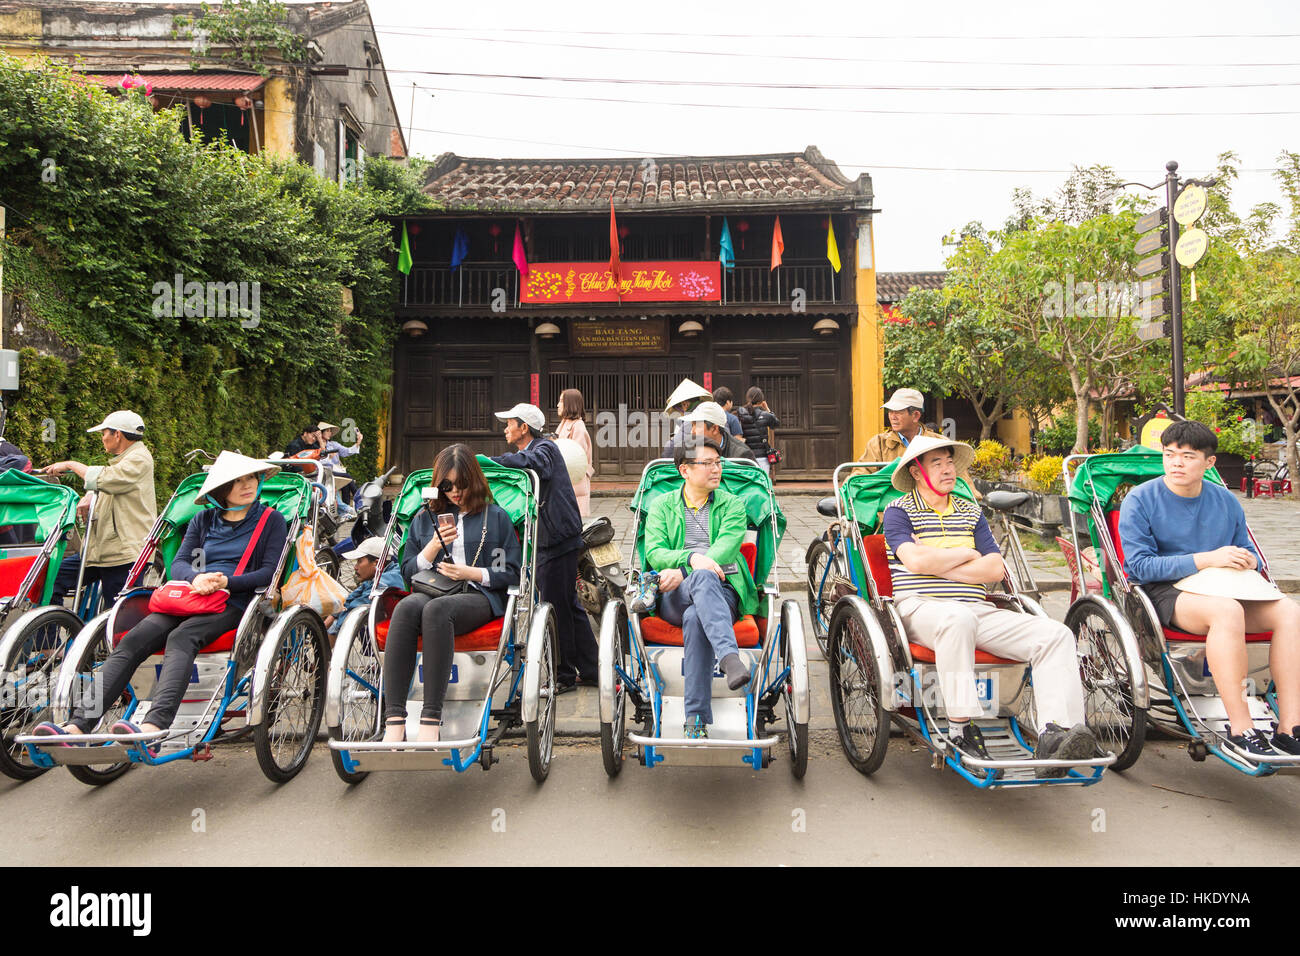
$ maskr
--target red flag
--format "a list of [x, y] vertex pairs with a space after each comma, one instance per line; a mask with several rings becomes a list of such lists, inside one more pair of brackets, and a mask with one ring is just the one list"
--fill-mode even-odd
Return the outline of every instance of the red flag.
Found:
[[524, 245], [522, 238], [521, 227], [517, 222], [513, 245], [512, 256], [513, 261], [522, 277], [526, 277], [529, 272], [529, 266], [526, 257]]
[[[611, 248], [610, 269], [614, 280], [616, 294], [619, 289], [621, 270], [621, 262], [619, 252], [619, 239], [613, 202], [611, 195], [610, 204], [610, 224], [609, 235]], [[621, 294], [619, 300], [621, 304]]]
[[782, 264], [782, 254], [784, 249], [784, 245], [779, 217], [777, 216], [775, 222], [772, 240], [771, 259], [770, 271], [775, 269]]

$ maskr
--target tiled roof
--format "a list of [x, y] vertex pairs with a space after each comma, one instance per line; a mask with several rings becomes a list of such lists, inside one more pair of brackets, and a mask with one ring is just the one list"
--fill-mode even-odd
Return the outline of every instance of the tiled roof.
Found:
[[[232, 73], [197, 73], [186, 71], [138, 74], [158, 92], [189, 91], [199, 92], [216, 91], [251, 92], [261, 88], [266, 83], [266, 78], [258, 74]], [[119, 72], [108, 74], [86, 74], [88, 80], [108, 89], [116, 88], [121, 82], [124, 74]]]
[[901, 301], [913, 286], [925, 289], [939, 289], [943, 286], [947, 273], [942, 270], [932, 272], [879, 272], [876, 276], [878, 304], [888, 304]]
[[467, 158], [445, 153], [434, 162], [424, 192], [450, 209], [498, 209], [597, 210], [607, 208], [612, 197], [616, 208], [659, 209], [667, 207], [725, 207], [755, 205], [840, 205], [868, 208], [872, 197], [870, 176], [864, 173], [851, 182], [813, 146], [801, 153], [742, 156], [583, 159], [509, 159]]

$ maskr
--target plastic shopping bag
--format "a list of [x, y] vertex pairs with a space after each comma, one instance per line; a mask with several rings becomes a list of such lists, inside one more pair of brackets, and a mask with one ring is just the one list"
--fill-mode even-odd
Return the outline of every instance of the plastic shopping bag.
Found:
[[311, 607], [323, 617], [338, 613], [343, 609], [348, 591], [316, 564], [313, 532], [307, 528], [299, 538], [296, 547], [296, 566], [281, 590], [282, 599], [287, 604], [297, 604]]

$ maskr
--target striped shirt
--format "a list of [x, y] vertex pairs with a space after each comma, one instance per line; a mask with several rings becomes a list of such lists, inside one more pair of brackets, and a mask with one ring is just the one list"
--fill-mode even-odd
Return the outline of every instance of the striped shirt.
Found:
[[[684, 529], [684, 539], [683, 548], [701, 554], [707, 554], [711, 543], [710, 532], [710, 513], [713, 496], [712, 491], [698, 510], [693, 508], [687, 502], [683, 493], [682, 498]], [[734, 573], [737, 569], [737, 564], [722, 565], [723, 574]]]
[[974, 548], [982, 554], [996, 553], [998, 549], [987, 522], [978, 505], [957, 496], [950, 496], [947, 511], [935, 512], [921, 497], [915, 490], [889, 504], [883, 513], [882, 528], [886, 541], [894, 595], [915, 594], [970, 602], [983, 600], [986, 595], [985, 585], [958, 582], [938, 575], [911, 573], [897, 557], [896, 549], [906, 543], [916, 543], [933, 547], [955, 547]]

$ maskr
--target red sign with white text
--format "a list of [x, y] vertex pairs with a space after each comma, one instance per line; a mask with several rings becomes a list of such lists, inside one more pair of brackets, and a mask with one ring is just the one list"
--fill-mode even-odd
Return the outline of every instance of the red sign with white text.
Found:
[[719, 261], [703, 262], [625, 262], [621, 264], [618, 288], [606, 262], [575, 262], [531, 263], [520, 293], [521, 302], [533, 304], [561, 304], [573, 302], [642, 302], [669, 301], [721, 301], [721, 265]]

